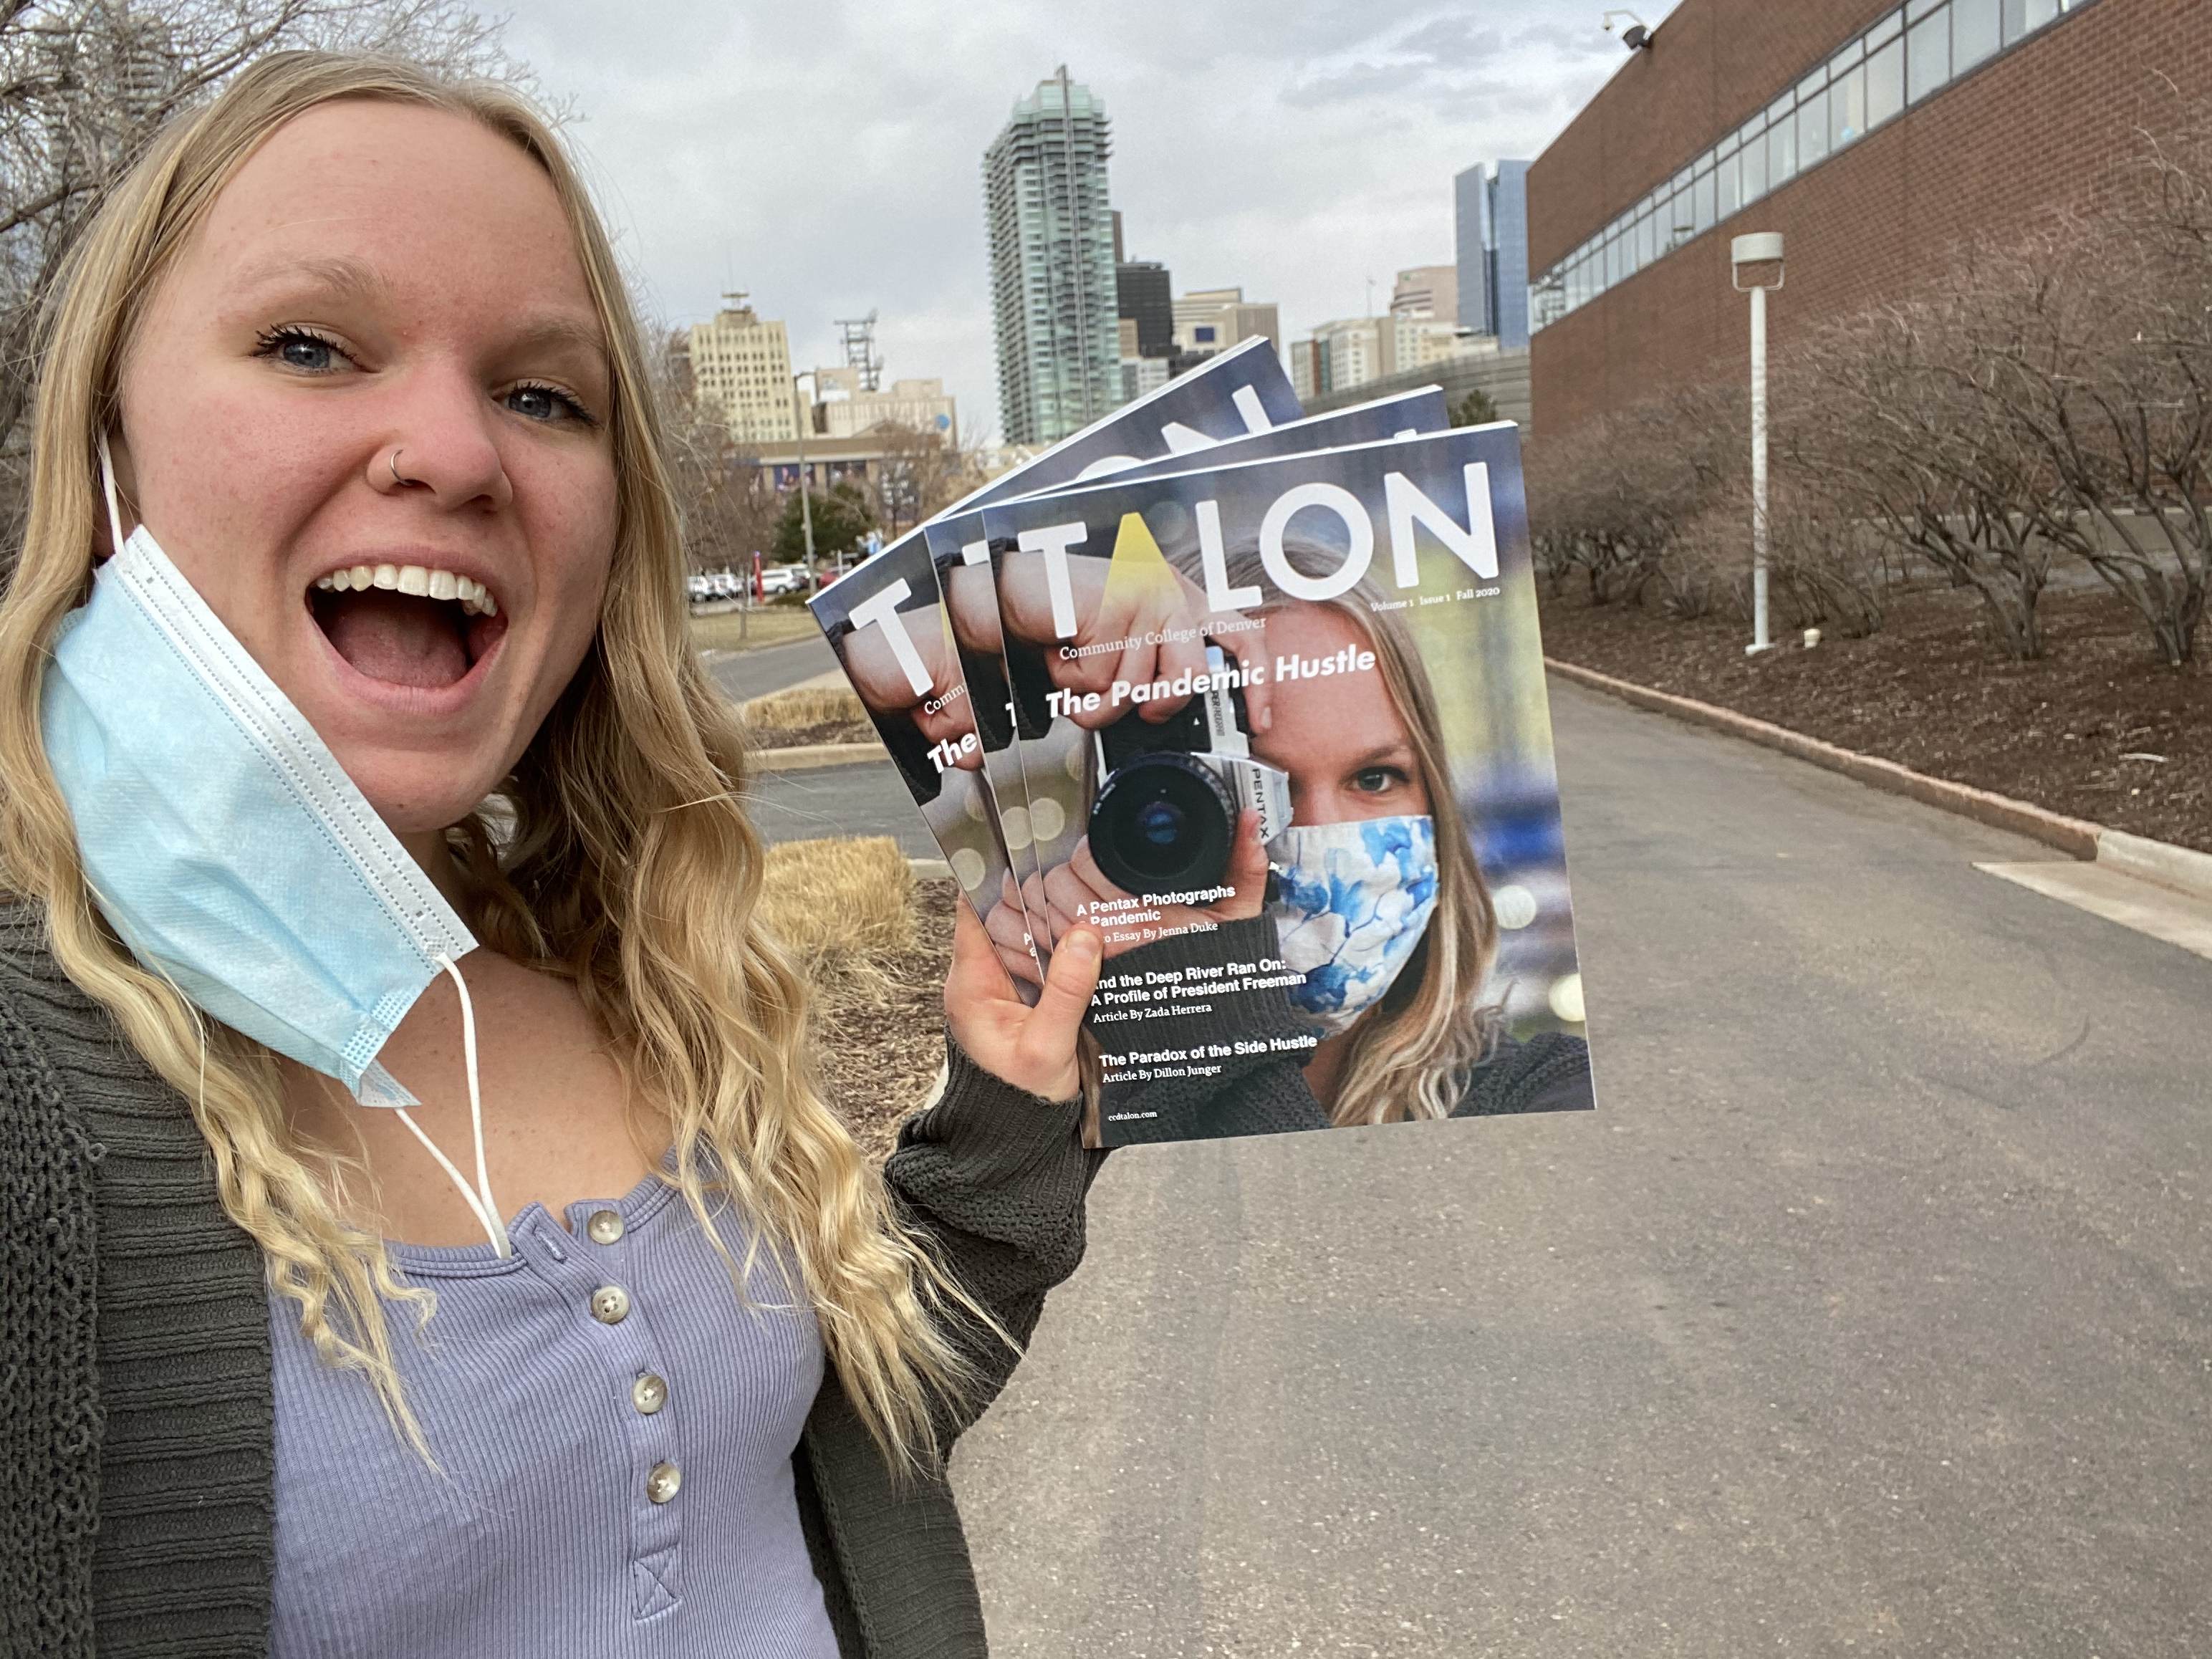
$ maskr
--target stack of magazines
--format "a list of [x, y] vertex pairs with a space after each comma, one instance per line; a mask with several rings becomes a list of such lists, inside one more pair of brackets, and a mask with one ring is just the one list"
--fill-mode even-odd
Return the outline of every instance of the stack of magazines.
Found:
[[1593, 1103], [1515, 425], [1453, 428], [1435, 386], [1306, 418], [1268, 342], [1255, 337], [1059, 444], [893, 543], [811, 601], [813, 611], [1011, 978], [1030, 996], [1070, 927], [1097, 928], [1106, 957], [1087, 1024], [1091, 1144], [1104, 1146], [1574, 1108]]

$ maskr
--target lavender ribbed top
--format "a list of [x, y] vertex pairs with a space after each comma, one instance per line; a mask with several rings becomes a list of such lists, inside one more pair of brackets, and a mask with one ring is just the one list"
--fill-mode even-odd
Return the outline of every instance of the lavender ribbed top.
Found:
[[[276, 1467], [273, 1659], [836, 1659], [836, 1646], [798, 1520], [790, 1460], [823, 1372], [813, 1313], [764, 1250], [741, 1302], [728, 1269], [678, 1193], [654, 1178], [617, 1201], [570, 1206], [568, 1231], [534, 1203], [513, 1222], [514, 1256], [501, 1261], [489, 1246], [391, 1249], [409, 1282], [435, 1290], [437, 1311], [419, 1341], [406, 1308], [392, 1310], [396, 1360], [441, 1470], [432, 1470], [395, 1432], [363, 1378], [324, 1366], [299, 1333], [295, 1303], [272, 1302]], [[716, 1225], [741, 1261], [747, 1234], [725, 1210]]]

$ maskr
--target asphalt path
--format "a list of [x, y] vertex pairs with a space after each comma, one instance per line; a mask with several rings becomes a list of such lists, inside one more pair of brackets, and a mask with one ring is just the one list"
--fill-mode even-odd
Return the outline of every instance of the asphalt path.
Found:
[[731, 701], [740, 702], [779, 690], [838, 669], [836, 657], [826, 641], [817, 635], [788, 643], [742, 651], [710, 653], [703, 659], [709, 673]]
[[1183, 1659], [1183, 1656], [2170, 1655], [2212, 1651], [2212, 1226], [2207, 1224], [2212, 963], [1970, 868], [2045, 849], [1556, 683], [1553, 701], [1600, 1103], [1597, 1114], [1383, 1128], [1116, 1152], [1095, 1188], [1087, 1262], [1058, 1293], [1010, 1390], [961, 1443], [953, 1463], [997, 1653], [1004, 1659]]
[[744, 793], [748, 811], [757, 828], [772, 842], [836, 836], [887, 835], [894, 837], [908, 858], [942, 859], [944, 855], [890, 760], [885, 759], [783, 772], [757, 772], [748, 781]]

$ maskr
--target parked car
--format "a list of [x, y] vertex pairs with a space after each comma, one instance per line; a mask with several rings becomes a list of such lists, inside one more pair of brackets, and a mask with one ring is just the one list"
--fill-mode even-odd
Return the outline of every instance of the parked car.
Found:
[[761, 583], [764, 594], [770, 597], [802, 591], [805, 584], [805, 573], [803, 567], [793, 565], [768, 568], [762, 572]]

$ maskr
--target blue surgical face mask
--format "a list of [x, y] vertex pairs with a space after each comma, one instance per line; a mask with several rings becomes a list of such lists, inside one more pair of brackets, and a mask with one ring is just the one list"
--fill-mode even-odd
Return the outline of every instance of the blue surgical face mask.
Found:
[[1300, 1017], [1328, 1036], [1342, 1032], [1384, 996], [1423, 936], [1437, 900], [1437, 868], [1433, 819], [1426, 816], [1402, 816], [1330, 824], [1292, 824], [1267, 849], [1278, 875], [1279, 900], [1272, 908], [1284, 960], [1306, 979], [1288, 994]]
[[362, 1104], [404, 1109], [418, 1103], [376, 1060], [400, 1019], [441, 972], [451, 975], [462, 996], [469, 1087], [477, 1138], [477, 1191], [432, 1146], [501, 1249], [506, 1240], [484, 1177], [472, 1012], [455, 962], [477, 942], [302, 716], [193, 589], [143, 526], [124, 538], [109, 476], [109, 502], [118, 553], [98, 570], [90, 602], [63, 621], [41, 690], [41, 728], [49, 763], [73, 817], [83, 869], [98, 908], [135, 956], [211, 1016], [345, 1086]]

